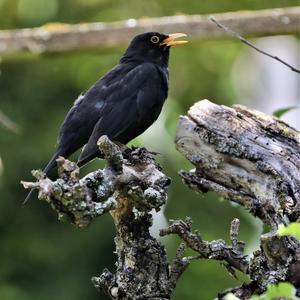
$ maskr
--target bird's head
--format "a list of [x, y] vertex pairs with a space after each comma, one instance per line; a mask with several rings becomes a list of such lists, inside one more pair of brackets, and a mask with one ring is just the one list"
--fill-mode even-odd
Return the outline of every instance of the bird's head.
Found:
[[174, 40], [180, 37], [185, 37], [187, 34], [179, 33], [167, 34], [163, 34], [156, 32], [149, 32], [141, 34], [134, 37], [126, 51], [122, 57], [121, 62], [129, 62], [133, 61], [140, 62], [152, 62], [164, 66], [168, 66], [169, 51], [171, 46], [180, 45], [188, 42], [187, 41], [181, 40]]

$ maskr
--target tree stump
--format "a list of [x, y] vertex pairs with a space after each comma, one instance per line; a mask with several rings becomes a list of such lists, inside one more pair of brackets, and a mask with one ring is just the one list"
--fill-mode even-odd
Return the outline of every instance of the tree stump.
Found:
[[[266, 115], [261, 112], [238, 105], [231, 108], [224, 106], [217, 105], [207, 100], [197, 102], [191, 107], [187, 115], [180, 117], [177, 130], [176, 141], [176, 147], [196, 168], [188, 172], [184, 171], [179, 172], [184, 182], [191, 188], [199, 192], [215, 191], [226, 199], [233, 201], [244, 207], [254, 216], [259, 218], [269, 227], [270, 231], [262, 235], [260, 249], [254, 253], [249, 263], [248, 273], [251, 279], [252, 295], [254, 291], [259, 293], [266, 290], [267, 285], [277, 283], [281, 281], [290, 281], [300, 289], [300, 242], [292, 237], [277, 237], [277, 229], [279, 224], [287, 225], [291, 222], [299, 221], [300, 213], [300, 133], [283, 122], [276, 118]], [[232, 291], [239, 297], [246, 300], [249, 295], [249, 284], [246, 288], [240, 287]], [[219, 294], [221, 299], [223, 294]]]

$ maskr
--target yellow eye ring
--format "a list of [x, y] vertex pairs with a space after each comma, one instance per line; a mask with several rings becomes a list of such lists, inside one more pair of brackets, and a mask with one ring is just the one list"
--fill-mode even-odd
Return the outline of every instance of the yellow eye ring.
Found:
[[150, 40], [151, 42], [156, 44], [156, 42], [157, 44], [160, 40], [158, 36], [152, 36]]

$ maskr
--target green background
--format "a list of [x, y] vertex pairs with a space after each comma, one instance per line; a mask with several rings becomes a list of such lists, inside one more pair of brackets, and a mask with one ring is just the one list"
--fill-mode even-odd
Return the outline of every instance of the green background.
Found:
[[[103, 294], [99, 294], [91, 284], [90, 277], [99, 275], [105, 266], [114, 271], [114, 228], [112, 220], [108, 214], [95, 220], [87, 229], [78, 229], [67, 223], [60, 223], [46, 204], [34, 199], [24, 209], [20, 206], [27, 192], [20, 186], [20, 180], [31, 180], [30, 170], [43, 167], [54, 151], [58, 129], [67, 111], [77, 96], [117, 63], [126, 45], [118, 47], [71, 53], [35, 55], [12, 55], [0, 58], [0, 109], [20, 126], [21, 130], [16, 134], [0, 127], [0, 145], [3, 168], [0, 178], [0, 300], [7, 300], [47, 300], [54, 299], [58, 300], [107, 299]], [[229, 223], [235, 217], [241, 218], [241, 236], [248, 244], [248, 251], [254, 248], [260, 225], [244, 211], [213, 194], [197, 195], [182, 184], [177, 171], [191, 168], [188, 162], [176, 152], [173, 142], [178, 116], [185, 113], [195, 101], [206, 98], [218, 103], [228, 105], [239, 102], [234, 92], [230, 77], [231, 67], [240, 51], [246, 47], [239, 42], [230, 40], [210, 41], [194, 41], [172, 50], [170, 62], [170, 95], [158, 124], [132, 143], [161, 153], [158, 158], [166, 173], [173, 179], [169, 192], [169, 198], [165, 213], [168, 218], [183, 218], [189, 215], [194, 221], [194, 225], [206, 240], [222, 238], [228, 241]], [[62, 22], [71, 23], [120, 20], [129, 18], [156, 17], [181, 13], [192, 14], [202, 14], [241, 10], [251, 10], [298, 5], [299, 1], [269, 0], [220, 1], [141, 0], [115, 1], [94, 0], [0, 0], [0, 28], [5, 29], [40, 26], [48, 22]], [[219, 262], [200, 260], [194, 261], [182, 277], [174, 294], [174, 300], [213, 299], [217, 292], [241, 284], [245, 278], [238, 273], [238, 280], [231, 277]], [[170, 259], [174, 254], [180, 240], [173, 238], [161, 239], [167, 246]], [[101, 162], [95, 161], [83, 169], [84, 173], [101, 166]]]

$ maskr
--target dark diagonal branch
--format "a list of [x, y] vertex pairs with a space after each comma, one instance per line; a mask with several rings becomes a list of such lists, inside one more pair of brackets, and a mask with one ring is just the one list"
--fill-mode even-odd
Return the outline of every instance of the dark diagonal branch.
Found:
[[[300, 70], [294, 67], [278, 57], [271, 54], [267, 52], [262, 50], [256, 46], [252, 43], [247, 40], [239, 34], [228, 27], [225, 26], [218, 21], [213, 17], [210, 17], [209, 19], [216, 24], [216, 25], [232, 35], [239, 39], [240, 41], [249, 46], [260, 53], [261, 53], [283, 64], [288, 67], [293, 71], [299, 73], [300, 73]], [[299, 25], [300, 27], [300, 22]]]

